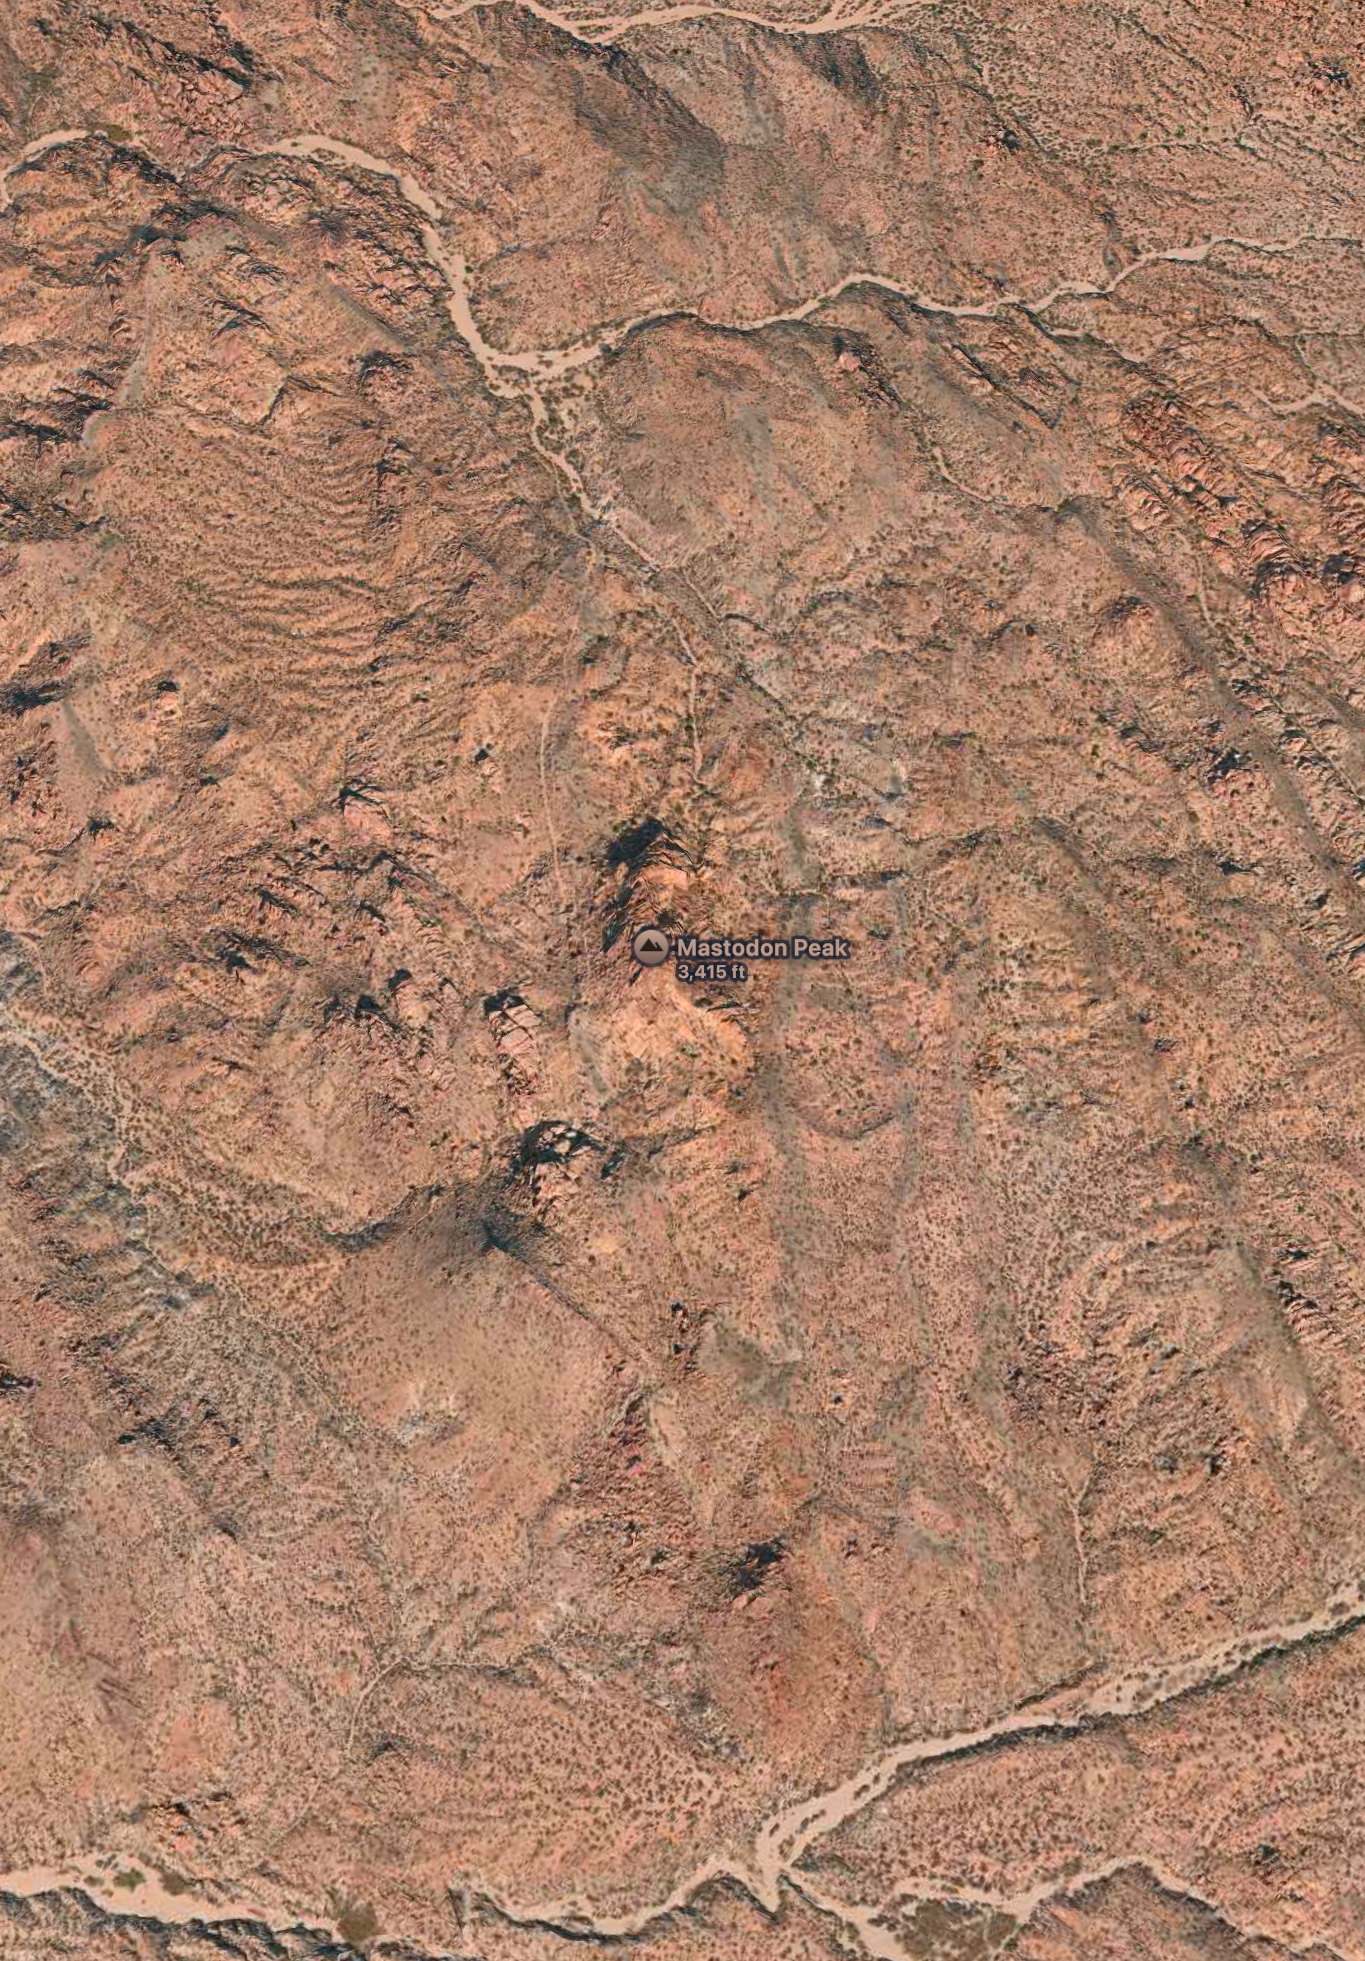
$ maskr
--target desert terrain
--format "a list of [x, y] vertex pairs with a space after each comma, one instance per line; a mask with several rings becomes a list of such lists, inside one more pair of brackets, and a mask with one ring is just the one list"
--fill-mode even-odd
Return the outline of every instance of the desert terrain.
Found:
[[[1365, 1961], [1365, 216], [1365, 16], [1299, 0], [882, 0], [431, 5], [404, 0], [5, 0], [0, 25], [0, 1945], [3, 1959], [556, 1961], [582, 1951], [649, 1961]], [[759, 962], [745, 981], [692, 981], [632, 962], [632, 933], [655, 922], [671, 933], [844, 936], [847, 962]]]

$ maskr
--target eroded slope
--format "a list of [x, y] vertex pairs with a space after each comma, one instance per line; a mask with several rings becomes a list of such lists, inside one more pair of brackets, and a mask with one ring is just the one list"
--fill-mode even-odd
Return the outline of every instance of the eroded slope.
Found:
[[[241, 1951], [556, 1954], [569, 1934], [695, 1955], [1175, 1953], [1218, 1942], [1362, 1953], [1353, 1826], [1362, 1545], [1361, 1038], [1365, 577], [1358, 26], [1344, 9], [1162, 9], [885, 8], [821, 22], [700, 7], [608, 18], [542, 9], [14, 11], [5, 40], [3, 574], [5, 1316], [0, 1326], [6, 1726], [0, 1841], [13, 1952], [192, 1953], [230, 1915]], [[631, 967], [629, 932], [653, 917], [686, 929], [844, 933], [855, 957], [836, 971], [767, 967], [733, 989]]]

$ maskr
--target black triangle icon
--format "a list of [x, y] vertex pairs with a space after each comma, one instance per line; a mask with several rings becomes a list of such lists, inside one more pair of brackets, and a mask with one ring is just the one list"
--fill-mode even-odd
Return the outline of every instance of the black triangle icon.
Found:
[[645, 936], [640, 943], [640, 952], [651, 952], [666, 951], [666, 943], [657, 936]]

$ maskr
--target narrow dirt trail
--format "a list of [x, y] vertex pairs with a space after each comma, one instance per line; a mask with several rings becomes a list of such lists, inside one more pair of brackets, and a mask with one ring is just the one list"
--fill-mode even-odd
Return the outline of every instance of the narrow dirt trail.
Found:
[[[1365, 1581], [1360, 1581], [1307, 1618], [1266, 1627], [1184, 1659], [1162, 1659], [1091, 1685], [1058, 1691], [977, 1728], [898, 1744], [831, 1788], [781, 1806], [760, 1823], [749, 1845], [716, 1855], [694, 1869], [668, 1896], [616, 1917], [595, 1917], [574, 1900], [532, 1909], [483, 1894], [510, 1921], [556, 1926], [572, 1936], [609, 1940], [635, 1937], [719, 1880], [739, 1882], [764, 1909], [775, 1913], [787, 1886], [851, 1928], [871, 1954], [901, 1961], [903, 1950], [870, 1909], [825, 1900], [797, 1868], [807, 1850], [886, 1796], [906, 1770], [987, 1749], [1005, 1740], [1046, 1734], [1065, 1737], [1096, 1723], [1136, 1716], [1229, 1679], [1264, 1656], [1290, 1651], [1316, 1640], [1345, 1637], [1365, 1624]], [[574, 462], [555, 441], [548, 391], [620, 349], [632, 336], [677, 319], [731, 333], [754, 334], [807, 321], [851, 291], [888, 293], [924, 313], [989, 321], [1015, 312], [1039, 319], [1066, 300], [1106, 300], [1147, 268], [1164, 264], [1200, 266], [1222, 249], [1278, 258], [1319, 244], [1365, 250], [1354, 234], [1308, 231], [1280, 241], [1228, 234], [1136, 255], [1110, 279], [1066, 278], [1034, 297], [1009, 292], [975, 304], [943, 300], [875, 270], [856, 270], [784, 310], [751, 319], [723, 320], [708, 315], [704, 304], [658, 310], [584, 330], [562, 345], [511, 353], [487, 341], [474, 314], [468, 262], [451, 239], [451, 220], [435, 197], [402, 167], [321, 132], [301, 132], [248, 154], [305, 159], [365, 172], [389, 182], [418, 220], [422, 247], [446, 284], [446, 312], [491, 396], [529, 408], [532, 441], [590, 519], [611, 522], [610, 511], [594, 502]], [[38, 1867], [0, 1876], [0, 1889], [26, 1897], [76, 1884], [113, 1910], [179, 1923], [249, 1917], [275, 1924], [247, 1894], [214, 1902], [168, 1893], [158, 1880], [117, 1887], [112, 1866], [101, 1874], [93, 1858], [67, 1867]], [[941, 1897], [986, 1906], [1025, 1920], [1050, 1899], [1148, 1862], [1120, 1856], [1093, 1871], [1007, 1899], [946, 1890]], [[63, 128], [33, 140], [0, 170], [0, 211], [12, 208], [14, 180], [53, 149], [87, 140], [100, 132]], [[758, 18], [725, 8], [670, 8], [599, 26], [603, 42], [629, 27], [716, 15], [743, 20]], [[887, 9], [873, 5], [838, 15], [840, 27], [868, 24]], [[1158, 1883], [1220, 1912], [1176, 1875], [1157, 1874]], [[837, 8], [819, 20], [778, 31], [829, 32]], [[562, 20], [532, 0], [515, 0], [547, 20]], [[1310, 396], [1279, 411], [1287, 414], [1316, 400]], [[302, 1924], [293, 1917], [274, 1929]]]

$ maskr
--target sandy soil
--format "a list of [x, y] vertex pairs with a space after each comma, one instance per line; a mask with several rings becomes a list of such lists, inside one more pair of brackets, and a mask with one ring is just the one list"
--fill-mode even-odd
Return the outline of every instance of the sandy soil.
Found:
[[[0, 1956], [544, 1961], [589, 1947], [660, 1961], [1365, 1958], [1365, 307], [1365, 25], [1357, 8], [1292, 0], [942, 0], [636, 7], [273, 0], [11, 0], [0, 42]], [[631, 963], [631, 933], [652, 920], [678, 933], [845, 936], [852, 957], [697, 984]]]

